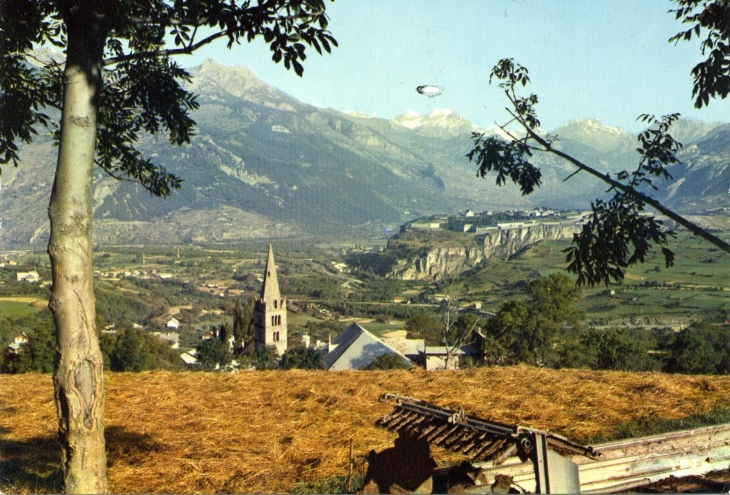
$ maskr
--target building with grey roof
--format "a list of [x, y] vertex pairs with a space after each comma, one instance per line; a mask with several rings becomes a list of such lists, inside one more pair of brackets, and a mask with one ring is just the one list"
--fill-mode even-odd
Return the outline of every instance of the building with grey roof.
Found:
[[357, 370], [370, 364], [376, 357], [386, 354], [394, 354], [401, 357], [408, 366], [412, 366], [411, 361], [402, 354], [356, 323], [353, 323], [331, 340], [328, 351], [324, 358], [325, 369], [334, 371], [343, 370]]

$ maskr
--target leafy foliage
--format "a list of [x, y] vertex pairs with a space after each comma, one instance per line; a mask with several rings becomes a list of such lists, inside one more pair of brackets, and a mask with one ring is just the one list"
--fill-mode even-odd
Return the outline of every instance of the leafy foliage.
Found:
[[202, 369], [207, 370], [216, 369], [217, 366], [224, 367], [232, 362], [232, 356], [228, 344], [217, 338], [210, 338], [205, 340], [196, 347], [198, 363]]
[[496, 316], [488, 321], [486, 330], [485, 353], [489, 364], [513, 364], [519, 362], [544, 365], [555, 365], [559, 361], [555, 346], [561, 334], [561, 328], [567, 324], [577, 325], [583, 314], [571, 307], [581, 298], [580, 289], [574, 286], [570, 278], [563, 274], [551, 274], [550, 276], [533, 281], [526, 287], [527, 301], [516, 300], [503, 303]]
[[280, 366], [283, 369], [308, 369], [312, 370], [317, 369], [324, 369], [323, 355], [321, 351], [314, 349], [298, 346], [296, 347], [292, 347], [286, 350], [281, 359]]
[[112, 371], [126, 371], [137, 372], [160, 368], [176, 370], [182, 368], [182, 363], [179, 355], [171, 348], [169, 344], [142, 330], [131, 328], [126, 328], [116, 335], [104, 335], [101, 341], [102, 352]]
[[419, 313], [406, 320], [405, 327], [407, 331], [406, 339], [424, 339], [427, 346], [436, 346], [441, 345], [443, 337], [442, 328], [442, 323], [435, 317], [423, 313]]
[[21, 344], [16, 354], [8, 348], [4, 349], [0, 367], [4, 373], [25, 373], [30, 372], [51, 373], [54, 368], [55, 346], [55, 338], [53, 325], [51, 321], [38, 319], [33, 328], [25, 333], [28, 342]]
[[[657, 190], [654, 179], [672, 180], [667, 167], [679, 163], [675, 153], [682, 147], [667, 131], [679, 117], [677, 113], [658, 118], [644, 113], [637, 119], [648, 124], [649, 128], [639, 135], [639, 164], [633, 172], [621, 171], [614, 177], [600, 172], [553, 147], [554, 136], [542, 136], [536, 132], [540, 124], [535, 110], [538, 100], [536, 95], [520, 96], [515, 89], [519, 86], [524, 87], [529, 81], [528, 70], [510, 59], [503, 59], [493, 69], [489, 79], [497, 79], [512, 107], [509, 112], [513, 120], [501, 128], [513, 138], [509, 140], [477, 133], [473, 134], [474, 148], [466, 155], [478, 165], [478, 176], [485, 177], [490, 170], [497, 172], [497, 186], [503, 185], [507, 176], [520, 187], [523, 194], [529, 194], [540, 185], [540, 170], [529, 161], [535, 152], [555, 154], [576, 166], [577, 170], [565, 180], [582, 171], [586, 172], [607, 183], [614, 196], [608, 201], [599, 199], [592, 203], [593, 217], [574, 238], [573, 244], [566, 251], [569, 271], [578, 275], [577, 284], [590, 286], [622, 280], [627, 267], [644, 262], [652, 245], [660, 247], [667, 267], [673, 265], [674, 253], [666, 247], [667, 239], [674, 236], [673, 231], [666, 229], [661, 221], [645, 213], [646, 207], [651, 206], [698, 234], [726, 250], [730, 248], [725, 242], [665, 207], [641, 191], [642, 186]], [[515, 121], [526, 131], [524, 137], [516, 138], [505, 127]]]
[[730, 329], [718, 327], [703, 323], [694, 323], [689, 327], [679, 332], [676, 336], [670, 348], [670, 358], [666, 367], [666, 371], [687, 374], [727, 374], [730, 370]]
[[383, 370], [406, 369], [411, 369], [404, 361], [403, 358], [395, 354], [387, 353], [378, 356], [369, 364], [360, 368], [360, 370]]
[[[251, 353], [248, 360], [248, 364], [257, 370], [274, 370], [279, 369], [279, 356], [275, 346], [260, 346]], [[241, 357], [242, 365], [246, 361]]]
[[[338, 44], [329, 32], [324, 0], [270, 0], [259, 2], [164, 2], [104, 3], [73, 9], [74, 3], [50, 1], [28, 3], [21, 0], [9, 0], [2, 3], [0, 50], [0, 115], [9, 116], [0, 122], [0, 163], [18, 163], [18, 142], [31, 143], [39, 125], [53, 128], [56, 140], [60, 139], [60, 129], [45, 112], [47, 108], [62, 109], [62, 63], [35, 59], [31, 52], [37, 46], [50, 45], [66, 49], [68, 24], [88, 16], [103, 19], [101, 30], [97, 33], [104, 48], [101, 92], [98, 98], [96, 165], [113, 177], [137, 182], [156, 196], [169, 196], [172, 190], [182, 188], [182, 179], [142, 155], [135, 145], [141, 132], [156, 135], [165, 134], [171, 143], [181, 145], [189, 142], [195, 125], [188, 112], [199, 107], [195, 96], [181, 86], [190, 80], [190, 75], [171, 59], [171, 55], [188, 54], [220, 38], [227, 38], [229, 47], [261, 36], [270, 47], [273, 59], [302, 76], [307, 44], [318, 52], [329, 51]], [[168, 40], [173, 40], [176, 48], [166, 48]]]
[[709, 104], [709, 99], [719, 96], [723, 99], [730, 93], [730, 4], [723, 0], [706, 1], [702, 0], [673, 0], [679, 8], [669, 11], [675, 13], [676, 19], [682, 19], [683, 23], [690, 24], [691, 28], [680, 32], [668, 40], [676, 43], [681, 40], [690, 41], [693, 35], [699, 38], [703, 29], [707, 30], [707, 34], [701, 44], [702, 56], [707, 55], [706, 59], [695, 66], [692, 70], [694, 81], [692, 96], [695, 97], [695, 107], [700, 108]]
[[623, 371], [633, 371], [642, 370], [647, 354], [641, 343], [630, 335], [626, 328], [611, 328], [604, 331], [602, 330], [590, 329], [581, 336], [581, 341], [591, 358], [589, 364], [591, 368], [596, 369], [618, 370]]

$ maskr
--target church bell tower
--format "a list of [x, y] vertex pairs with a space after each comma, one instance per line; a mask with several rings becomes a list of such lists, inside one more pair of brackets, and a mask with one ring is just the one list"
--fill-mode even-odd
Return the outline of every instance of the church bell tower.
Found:
[[287, 323], [286, 298], [281, 298], [272, 246], [270, 242], [260, 297], [256, 299], [254, 310], [254, 344], [255, 348], [268, 345], [275, 346], [280, 356], [287, 350]]

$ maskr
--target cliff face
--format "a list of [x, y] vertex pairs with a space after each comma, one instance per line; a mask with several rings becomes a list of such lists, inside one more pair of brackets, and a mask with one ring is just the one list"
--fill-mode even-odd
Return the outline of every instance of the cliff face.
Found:
[[572, 238], [574, 233], [579, 232], [580, 226], [573, 224], [557, 224], [557, 221], [555, 225], [549, 224], [538, 224], [520, 228], [506, 229], [498, 229], [490, 230], [485, 234], [483, 242], [483, 253], [485, 258], [497, 257], [502, 259], [507, 258], [525, 247], [540, 241], [545, 240], [563, 239]]
[[475, 266], [485, 259], [482, 250], [477, 246], [465, 247], [435, 247], [420, 255], [414, 256], [399, 260], [388, 275], [388, 278], [395, 278], [405, 280], [433, 279], [438, 280], [446, 276], [463, 272]]
[[434, 246], [423, 250], [417, 254], [407, 255], [399, 259], [388, 275], [389, 278], [408, 280], [432, 279], [437, 280], [469, 270], [485, 260], [491, 258], [505, 259], [526, 247], [543, 240], [563, 239], [572, 238], [573, 234], [579, 231], [580, 226], [573, 224], [559, 224], [539, 224], [516, 228], [502, 229], [490, 229], [484, 234], [474, 235], [464, 234], [464, 246]]

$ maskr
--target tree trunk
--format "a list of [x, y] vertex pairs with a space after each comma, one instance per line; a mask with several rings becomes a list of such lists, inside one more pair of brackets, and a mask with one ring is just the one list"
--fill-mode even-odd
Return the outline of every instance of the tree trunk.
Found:
[[49, 307], [53, 313], [57, 334], [54, 381], [59, 437], [62, 449], [62, 466], [65, 492], [70, 493], [107, 493], [104, 429], [104, 404], [103, 361], [97, 334], [92, 266], [92, 180], [96, 135], [96, 123], [105, 32], [101, 20], [85, 2], [75, 2], [64, 14], [68, 38], [60, 144], [57, 168], [49, 208], [51, 234], [48, 249], [52, 267], [53, 285]]

